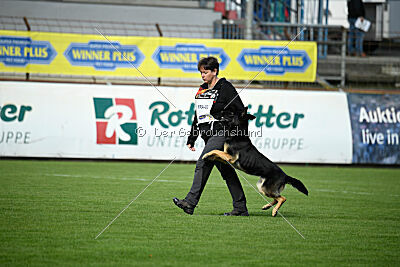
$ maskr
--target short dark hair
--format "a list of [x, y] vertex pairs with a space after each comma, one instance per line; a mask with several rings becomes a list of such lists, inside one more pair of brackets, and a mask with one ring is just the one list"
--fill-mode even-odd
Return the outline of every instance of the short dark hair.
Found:
[[202, 58], [198, 63], [198, 68], [199, 72], [201, 67], [202, 67], [206, 70], [211, 70], [212, 72], [215, 68], [217, 70], [217, 74], [216, 72], [217, 76], [219, 72], [219, 65], [218, 60], [214, 57], [208, 57], [206, 58]]

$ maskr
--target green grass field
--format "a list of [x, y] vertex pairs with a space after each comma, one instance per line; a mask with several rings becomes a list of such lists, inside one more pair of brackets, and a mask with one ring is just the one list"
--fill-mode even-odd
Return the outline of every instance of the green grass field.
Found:
[[[242, 180], [248, 202], [250, 217], [225, 217], [220, 215], [232, 209], [230, 194], [218, 172], [214, 169], [193, 217], [186, 214], [172, 204], [172, 197], [184, 197], [191, 186], [194, 164], [173, 164], [95, 241], [96, 236], [156, 176], [164, 169], [167, 163], [50, 161], [0, 160], [1, 209], [0, 224], [0, 265], [167, 265], [172, 266], [227, 265], [400, 265], [400, 169], [386, 168], [319, 167], [311, 166], [280, 166], [289, 174], [302, 180], [310, 192], [308, 198], [288, 185], [283, 193], [288, 199], [280, 211], [303, 235], [305, 240], [281, 217], [271, 218], [271, 210], [264, 211], [260, 209], [266, 202], [246, 182]], [[254, 185], [259, 178], [241, 173]]]

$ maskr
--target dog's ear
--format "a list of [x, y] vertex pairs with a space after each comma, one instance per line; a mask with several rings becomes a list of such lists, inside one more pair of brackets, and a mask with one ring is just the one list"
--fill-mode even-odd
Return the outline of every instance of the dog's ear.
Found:
[[243, 110], [240, 115], [241, 118], [246, 118], [247, 113], [248, 109], [248, 106], [246, 106]]
[[254, 120], [256, 117], [255, 116], [251, 114], [247, 114], [246, 118], [249, 120]]

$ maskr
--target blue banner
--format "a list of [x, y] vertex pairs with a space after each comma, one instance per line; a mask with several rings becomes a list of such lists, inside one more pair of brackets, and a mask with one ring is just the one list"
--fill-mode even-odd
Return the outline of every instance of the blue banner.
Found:
[[114, 42], [110, 43], [101, 41], [91, 41], [87, 43], [71, 43], [64, 53], [64, 55], [71, 65], [78, 66], [92, 66], [98, 70], [114, 70], [115, 68], [122, 67], [127, 68], [135, 66], [137, 69], [145, 58], [142, 52], [138, 49], [136, 45], [122, 45], [118, 42]]
[[47, 41], [34, 41], [28, 37], [4, 36], [0, 36], [0, 62], [4, 62], [4, 65], [9, 66], [24, 67], [29, 64], [50, 64], [57, 54], [57, 53], [51, 44]]
[[204, 45], [192, 44], [178, 44], [174, 46], [160, 46], [154, 53], [152, 57], [159, 67], [161, 68], [180, 69], [186, 72], [198, 72], [197, 65], [198, 61], [202, 58], [212, 56], [218, 59], [220, 66], [221, 70], [225, 69], [231, 59], [227, 55], [222, 48], [208, 48]]
[[287, 48], [281, 47], [261, 47], [258, 49], [243, 49], [239, 55], [237, 60], [243, 69], [247, 71], [260, 71], [264, 68], [264, 72], [267, 74], [279, 75], [283, 75], [286, 73], [304, 73], [311, 64], [311, 61], [305, 50], [291, 50]]
[[353, 146], [353, 163], [382, 164], [400, 164], [400, 95], [383, 95], [361, 94], [347, 94], [352, 128]]

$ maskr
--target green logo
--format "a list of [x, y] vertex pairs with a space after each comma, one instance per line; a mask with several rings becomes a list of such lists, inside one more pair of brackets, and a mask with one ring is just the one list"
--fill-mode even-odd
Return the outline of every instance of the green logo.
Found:
[[12, 122], [17, 120], [18, 122], [22, 122], [24, 119], [27, 112], [32, 111], [32, 107], [30, 106], [26, 106], [22, 105], [18, 107], [18, 106], [11, 104], [7, 104], [3, 106], [0, 106], [0, 117], [1, 121], [8, 122]]
[[[296, 113], [292, 114], [288, 112], [275, 113], [273, 105], [269, 105], [266, 114], [263, 110], [263, 105], [259, 105], [257, 112], [253, 114], [256, 117], [255, 122], [256, 127], [262, 127], [264, 124], [268, 128], [272, 128], [276, 124], [277, 127], [283, 129], [290, 128], [290, 127], [294, 129], [298, 127], [300, 119], [304, 119], [305, 115], [302, 113]], [[249, 109], [252, 107], [249, 105]]]
[[[257, 111], [254, 113], [250, 110], [253, 105], [249, 104], [249, 113], [253, 114], [256, 118], [254, 121], [257, 128], [265, 126], [265, 127], [270, 128], [275, 126], [281, 129], [285, 129], [290, 128], [296, 129], [301, 121], [306, 116], [302, 113], [298, 113], [282, 112], [277, 113], [274, 109], [274, 105], [269, 105], [266, 112], [264, 110], [264, 106], [259, 104]], [[164, 128], [175, 127], [186, 121], [188, 125], [191, 125], [193, 121], [193, 117], [195, 113], [195, 107], [194, 103], [191, 104], [189, 109], [185, 111], [181, 110], [170, 112], [170, 105], [166, 102], [161, 101], [157, 101], [152, 103], [149, 107], [150, 110], [152, 110], [151, 125], [155, 125], [157, 123]]]

